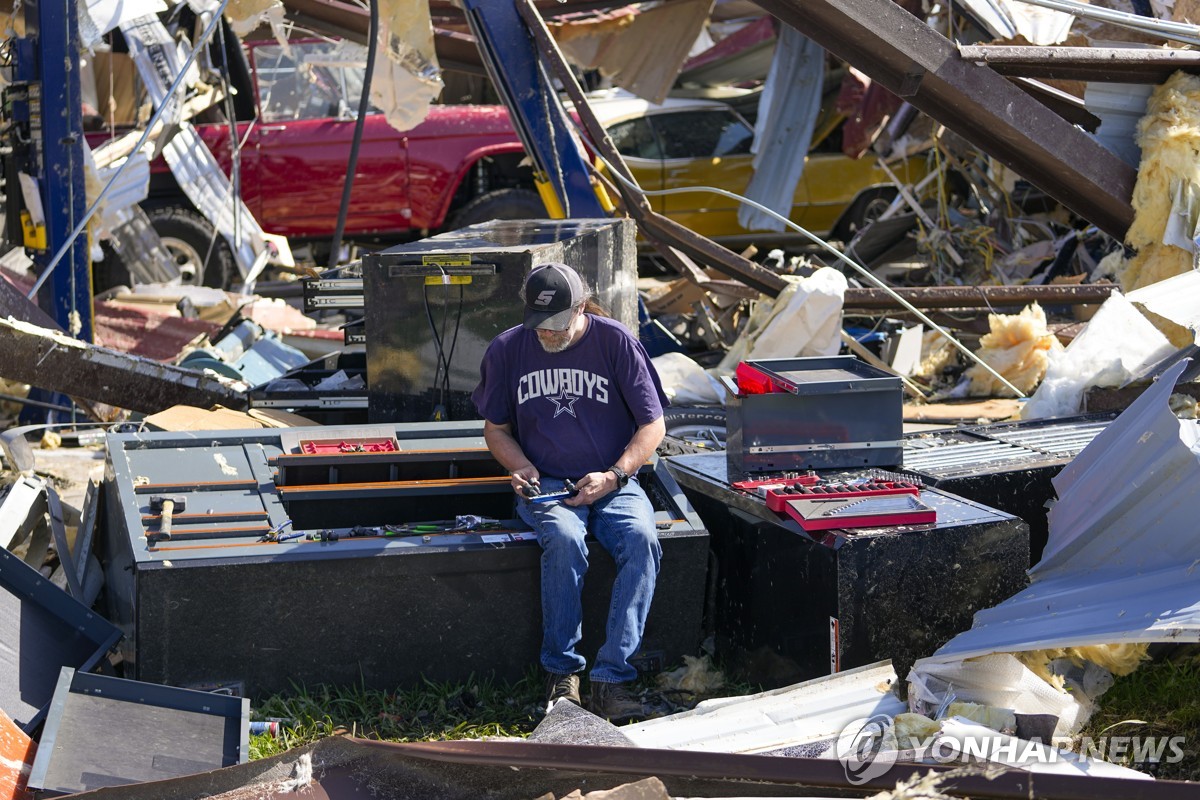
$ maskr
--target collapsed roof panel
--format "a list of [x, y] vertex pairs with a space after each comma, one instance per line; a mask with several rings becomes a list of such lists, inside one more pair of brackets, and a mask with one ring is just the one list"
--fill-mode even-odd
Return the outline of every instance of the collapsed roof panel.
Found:
[[760, 6], [786, 23], [792, 25], [940, 123], [952, 129], [1041, 188], [1070, 209], [1117, 238], [1122, 237], [1134, 218], [1130, 200], [1136, 171], [1084, 133], [989, 68], [961, 58], [954, 44], [888, 0], [757, 0]]
[[926, 661], [936, 663], [999, 653], [1129, 642], [1192, 641], [1200, 640], [1200, 609], [1193, 573], [1200, 560], [1200, 539], [1193, 534], [1200, 483], [1200, 428], [1195, 421], [1175, 419], [1166, 402], [1187, 362], [1174, 365], [1115, 421], [1106, 427], [1053, 481], [1060, 498], [1050, 512], [1050, 534], [1043, 558], [1030, 572], [1033, 584], [999, 605], [976, 613], [973, 627], [955, 638]]

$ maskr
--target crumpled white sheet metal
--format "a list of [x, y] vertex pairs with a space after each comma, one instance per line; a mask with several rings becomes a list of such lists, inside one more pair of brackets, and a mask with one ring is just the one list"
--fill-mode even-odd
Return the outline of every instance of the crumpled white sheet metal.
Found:
[[[210, 221], [230, 246], [242, 276], [246, 276], [266, 247], [262, 229], [240, 197], [235, 197], [229, 180], [190, 123], [185, 120], [180, 123], [180, 130], [163, 148], [163, 156], [186, 196]], [[121, 22], [121, 26], [140, 76], [155, 107], [167, 102], [178, 104], [179, 97], [167, 98], [167, 90], [178, 74], [187, 53], [181, 58], [176, 44], [157, 17], [149, 16]], [[164, 113], [164, 125], [179, 119], [178, 107]], [[194, 63], [190, 70], [198, 70]]]
[[1011, 0], [960, 0], [963, 6], [995, 37], [1001, 39], [1011, 39], [1021, 35], [1033, 45], [1046, 46], [1060, 43], [1066, 38], [1074, 21], [1074, 17], [1064, 12], [1029, 5]]
[[835, 739], [849, 723], [879, 714], [890, 716], [907, 711], [907, 706], [889, 690], [897, 677], [889, 662], [879, 662], [841, 673], [754, 695], [708, 701], [689, 711], [621, 727], [620, 731], [640, 747], [732, 753], [757, 753]]
[[[816, 121], [819, 115], [825, 71], [825, 52], [818, 44], [789, 26], [783, 24], [760, 102], [760, 111], [756, 121], [753, 149], [754, 173], [745, 192], [745, 196], [789, 218], [797, 186], [802, 176]], [[738, 222], [744, 229], [782, 231], [786, 228], [781, 221], [744, 203], [738, 210]]]
[[162, 0], [83, 0], [77, 6], [81, 45], [85, 49], [89, 50], [101, 41], [103, 36], [124, 22], [141, 16], [154, 15], [167, 10], [167, 4]]
[[925, 664], [958, 660], [989, 654], [1097, 644], [1200, 640], [1200, 599], [1195, 571], [1200, 564], [1200, 453], [1200, 429], [1196, 421], [1176, 419], [1166, 403], [1187, 362], [1172, 366], [1053, 479], [1059, 499], [1049, 514], [1049, 539], [1042, 559], [1030, 572], [1032, 585], [997, 606], [975, 614], [973, 627], [913, 667], [919, 673]]

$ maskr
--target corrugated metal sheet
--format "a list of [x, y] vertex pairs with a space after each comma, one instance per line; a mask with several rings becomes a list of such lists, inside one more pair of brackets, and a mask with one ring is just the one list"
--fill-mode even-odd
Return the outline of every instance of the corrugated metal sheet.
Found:
[[[745, 192], [746, 196], [786, 217], [790, 216], [796, 188], [802, 176], [820, 106], [825, 70], [825, 52], [819, 45], [790, 26], [783, 26], [760, 101], [760, 108], [755, 127], [754, 154], [754, 174]], [[748, 230], [784, 231], [785, 227], [782, 222], [744, 203], [738, 210], [738, 223]]]
[[973, 627], [918, 664], [950, 661], [998, 652], [1019, 652], [1047, 648], [1116, 643], [1200, 640], [1200, 597], [1194, 573], [1200, 562], [1200, 534], [1195, 523], [1200, 514], [1200, 429], [1196, 421], [1180, 421], [1170, 411], [1166, 402], [1187, 362], [1172, 367], [1116, 420], [1107, 426], [1053, 481], [1060, 499], [1049, 514], [1050, 534], [1043, 558], [1030, 572], [1032, 585], [998, 606], [976, 613]]

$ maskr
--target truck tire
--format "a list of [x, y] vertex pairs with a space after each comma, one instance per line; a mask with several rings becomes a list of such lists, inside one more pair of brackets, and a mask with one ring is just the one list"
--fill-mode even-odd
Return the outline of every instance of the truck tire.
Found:
[[192, 209], [173, 205], [145, 208], [146, 213], [166, 248], [175, 259], [183, 275], [183, 283], [229, 289], [239, 274], [233, 254], [227, 242], [215, 230], [212, 224], [200, 214]]
[[470, 201], [456, 213], [447, 229], [456, 229], [495, 219], [505, 220], [522, 219], [540, 219], [546, 217], [546, 208], [536, 192], [527, 189], [509, 188], [486, 193]]
[[674, 407], [665, 409], [663, 417], [667, 434], [657, 450], [660, 455], [672, 455], [720, 451], [725, 449], [726, 435], [726, 413], [723, 407], [713, 406], [711, 407]]

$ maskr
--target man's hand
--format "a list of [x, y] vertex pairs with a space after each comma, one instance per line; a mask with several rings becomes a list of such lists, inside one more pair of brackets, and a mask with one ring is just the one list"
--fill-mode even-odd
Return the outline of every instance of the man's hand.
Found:
[[523, 497], [534, 495], [540, 493], [540, 475], [536, 467], [530, 464], [511, 473], [511, 484], [514, 492]]
[[578, 490], [578, 495], [562, 500], [563, 504], [576, 507], [589, 505], [617, 489], [619, 484], [616, 475], [610, 471], [603, 472], [591, 472], [582, 477], [575, 485]]

